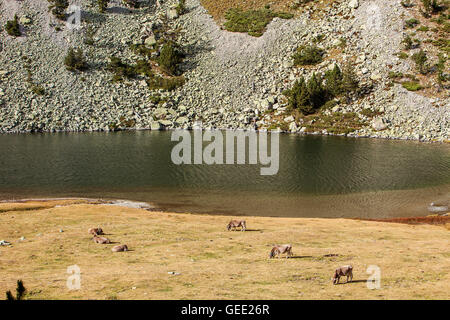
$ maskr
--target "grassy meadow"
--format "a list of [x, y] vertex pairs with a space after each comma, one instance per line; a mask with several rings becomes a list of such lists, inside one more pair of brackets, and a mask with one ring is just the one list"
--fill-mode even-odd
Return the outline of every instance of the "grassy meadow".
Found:
[[[27, 299], [446, 299], [450, 298], [450, 231], [444, 226], [407, 224], [339, 219], [280, 218], [246, 217], [248, 232], [230, 232], [225, 229], [230, 217], [210, 215], [177, 214], [90, 203], [84, 200], [60, 201], [46, 202], [0, 203], [0, 238], [11, 242], [12, 246], [0, 246], [0, 295], [7, 290], [15, 291], [16, 280], [22, 279], [28, 291]], [[354, 282], [348, 284], [332, 285], [331, 278], [334, 268], [348, 264], [354, 264]], [[267, 259], [272, 244], [293, 244], [293, 259]], [[381, 289], [372, 290], [367, 289], [366, 281], [369, 276], [366, 271], [371, 264], [381, 268]], [[67, 267], [77, 265], [81, 270], [81, 290], [69, 290], [66, 284], [68, 276]], [[87, 228], [101, 226], [113, 244], [95, 244], [88, 233]], [[131, 252], [112, 253], [111, 247], [118, 244], [127, 244]]]

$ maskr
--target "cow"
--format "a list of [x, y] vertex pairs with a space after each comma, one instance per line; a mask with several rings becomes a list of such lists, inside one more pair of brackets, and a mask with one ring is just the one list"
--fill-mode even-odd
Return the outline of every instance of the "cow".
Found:
[[97, 227], [99, 228], [92, 228], [88, 229], [88, 233], [94, 235], [103, 235], [104, 233], [102, 229], [103, 228]]
[[233, 229], [234, 230], [236, 230], [236, 228], [241, 227], [241, 231], [245, 231], [246, 229], [246, 221], [244, 220], [239, 221], [237, 220], [231, 220], [227, 226], [227, 230], [229, 231]]
[[110, 244], [111, 242], [110, 240], [104, 237], [101, 237], [97, 235], [93, 235], [95, 236], [91, 239], [96, 243], [103, 244]]
[[286, 258], [293, 256], [292, 249], [292, 245], [288, 244], [284, 245], [275, 245], [272, 249], [269, 255], [269, 258], [273, 258], [276, 256], [278, 256], [285, 253], [286, 254]]
[[128, 248], [126, 244], [122, 245], [114, 246], [111, 250], [114, 252], [121, 252], [128, 251]]
[[350, 277], [350, 283], [352, 280], [353, 276], [352, 272], [353, 268], [352, 265], [346, 265], [348, 266], [343, 266], [336, 269], [334, 275], [332, 279], [334, 285], [335, 284], [339, 284], [340, 278], [342, 276], [346, 276], [347, 278], [346, 284], [347, 283], [348, 283]]

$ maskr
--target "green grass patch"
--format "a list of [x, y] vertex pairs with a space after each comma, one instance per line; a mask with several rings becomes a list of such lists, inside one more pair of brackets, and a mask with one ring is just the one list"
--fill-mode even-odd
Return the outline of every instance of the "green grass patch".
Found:
[[420, 85], [420, 83], [413, 81], [407, 81], [402, 83], [402, 86], [409, 91], [418, 91], [424, 88]]
[[281, 12], [275, 12], [268, 8], [261, 9], [257, 10], [249, 10], [245, 11], [240, 8], [231, 8], [225, 13], [225, 17], [227, 21], [224, 24], [225, 29], [232, 32], [238, 32], [247, 33], [252, 36], [258, 37], [262, 36], [264, 32], [267, 25], [276, 17], [284, 19], [290, 19], [294, 16], [292, 14]]

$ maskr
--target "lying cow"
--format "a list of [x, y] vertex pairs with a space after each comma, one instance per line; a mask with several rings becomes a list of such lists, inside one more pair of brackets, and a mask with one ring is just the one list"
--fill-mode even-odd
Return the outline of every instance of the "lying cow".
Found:
[[234, 230], [236, 230], [236, 228], [241, 227], [241, 231], [245, 231], [246, 229], [246, 221], [244, 220], [239, 221], [237, 220], [231, 220], [227, 226], [227, 230], [229, 231], [233, 229]]
[[111, 249], [113, 252], [121, 252], [128, 251], [128, 249], [127, 245], [123, 244], [125, 245], [121, 245], [115, 246]]
[[269, 255], [269, 258], [273, 258], [282, 254], [286, 254], [286, 258], [293, 256], [292, 249], [292, 245], [288, 244], [284, 245], [277, 245], [273, 247]]
[[89, 234], [96, 235], [102, 235], [104, 234], [103, 230], [99, 227], [97, 228], [90, 228], [88, 231]]
[[333, 283], [334, 284], [338, 284], [341, 276], [346, 276], [347, 278], [347, 282], [349, 282], [349, 277], [351, 283], [353, 276], [352, 272], [353, 268], [351, 265], [346, 265], [348, 266], [343, 266], [341, 267], [336, 269], [334, 275], [332, 279]]
[[99, 237], [101, 236], [94, 235], [94, 236], [92, 240], [96, 243], [103, 244], [107, 244], [111, 243], [110, 240], [104, 237]]

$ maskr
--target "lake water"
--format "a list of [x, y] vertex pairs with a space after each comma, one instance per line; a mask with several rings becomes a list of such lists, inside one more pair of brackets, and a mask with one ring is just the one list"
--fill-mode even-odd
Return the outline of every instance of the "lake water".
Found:
[[428, 214], [427, 207], [430, 202], [447, 202], [450, 198], [450, 146], [443, 144], [427, 144], [414, 142], [315, 136], [280, 135], [280, 161], [278, 174], [271, 176], [260, 176], [260, 165], [174, 165], [169, 154], [176, 143], [171, 141], [171, 132], [138, 131], [138, 132], [0, 135], [0, 199], [40, 198], [45, 197], [78, 197], [128, 199], [151, 202], [159, 208], [176, 212], [219, 213], [233, 215], [287, 216], [310, 217], [350, 217], [373, 218], [422, 215]]

